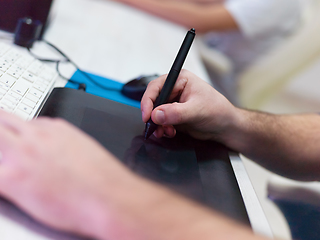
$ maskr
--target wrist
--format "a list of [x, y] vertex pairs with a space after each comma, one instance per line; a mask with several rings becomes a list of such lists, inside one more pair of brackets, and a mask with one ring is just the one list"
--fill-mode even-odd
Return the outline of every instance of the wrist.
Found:
[[247, 110], [239, 108], [235, 108], [232, 119], [229, 123], [224, 135], [223, 139], [223, 143], [230, 148], [242, 153], [249, 152], [253, 145], [257, 145], [257, 142], [263, 142], [263, 139], [271, 133], [265, 129], [269, 129], [268, 125], [269, 126], [276, 122], [273, 114], [263, 113], [260, 112]]
[[229, 112], [224, 118], [222, 122], [222, 127], [220, 132], [218, 141], [231, 148], [236, 150], [238, 149], [237, 145], [242, 141], [243, 132], [245, 131], [247, 122], [247, 117], [248, 111], [245, 110], [240, 108], [234, 107]]

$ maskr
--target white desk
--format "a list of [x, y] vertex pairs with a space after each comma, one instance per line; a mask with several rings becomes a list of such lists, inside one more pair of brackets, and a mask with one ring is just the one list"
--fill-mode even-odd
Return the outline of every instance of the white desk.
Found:
[[[169, 71], [187, 30], [140, 11], [136, 10], [125, 5], [105, 0], [59, 0], [55, 6], [56, 12], [55, 17], [46, 34], [45, 38], [56, 45], [63, 51], [84, 70], [103, 76], [123, 82], [127, 81], [142, 74], [164, 74]], [[195, 45], [193, 45], [183, 67], [188, 69], [207, 81], [210, 80], [201, 62]]]
[[[181, 27], [121, 4], [105, 0], [56, 0], [54, 11], [55, 15], [45, 35], [45, 39], [58, 47], [84, 70], [99, 75], [123, 82], [127, 81], [142, 74], [163, 74], [168, 72], [187, 31]], [[41, 240], [52, 239], [67, 240], [75, 238], [62, 235], [33, 222], [28, 217], [6, 203], [0, 201], [0, 240]], [[255, 229], [258, 224], [253, 224], [254, 230], [260, 233], [266, 229], [267, 235], [269, 231], [265, 218], [242, 163], [238, 156], [233, 155], [232, 160], [241, 191], [244, 197], [250, 218], [260, 216], [259, 223], [263, 222]], [[195, 45], [193, 45], [183, 66], [209, 83], [209, 78], [201, 62]], [[34, 51], [45, 58], [55, 55], [46, 45], [36, 45]], [[74, 69], [66, 69], [68, 77], [72, 75]], [[66, 83], [61, 81], [57, 85], [62, 85]], [[250, 189], [249, 193], [245, 189]]]

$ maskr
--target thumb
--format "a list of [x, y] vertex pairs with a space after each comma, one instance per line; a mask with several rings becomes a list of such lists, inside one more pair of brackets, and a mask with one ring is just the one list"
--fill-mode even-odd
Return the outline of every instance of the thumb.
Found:
[[181, 103], [173, 102], [175, 103], [166, 104], [159, 106], [153, 110], [151, 117], [152, 117], [153, 122], [159, 125], [177, 125], [182, 124], [188, 121], [191, 117], [190, 108], [187, 107], [187, 103]]

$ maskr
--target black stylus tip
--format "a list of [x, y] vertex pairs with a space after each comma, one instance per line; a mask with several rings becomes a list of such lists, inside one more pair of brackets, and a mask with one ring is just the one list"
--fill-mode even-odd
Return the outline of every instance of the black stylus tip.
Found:
[[149, 120], [146, 124], [145, 128], [145, 132], [144, 139], [147, 140], [153, 133], [157, 128], [157, 125], [155, 123], [154, 124], [152, 120]]

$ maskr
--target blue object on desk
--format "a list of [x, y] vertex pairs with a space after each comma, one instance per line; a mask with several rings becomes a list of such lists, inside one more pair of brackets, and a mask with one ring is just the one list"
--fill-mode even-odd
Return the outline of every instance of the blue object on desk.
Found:
[[[87, 74], [96, 81], [108, 88], [110, 88], [110, 90], [104, 89], [98, 86], [93, 83], [78, 70], [74, 73], [74, 74], [71, 79], [79, 83], [85, 83], [86, 85], [86, 92], [95, 95], [109, 99], [115, 101], [135, 107], [140, 108], [140, 102], [135, 100], [133, 100], [125, 96], [121, 93], [121, 90], [124, 84], [113, 80], [92, 74], [88, 73]], [[65, 87], [70, 88], [78, 89], [79, 85], [75, 83], [68, 82]]]

